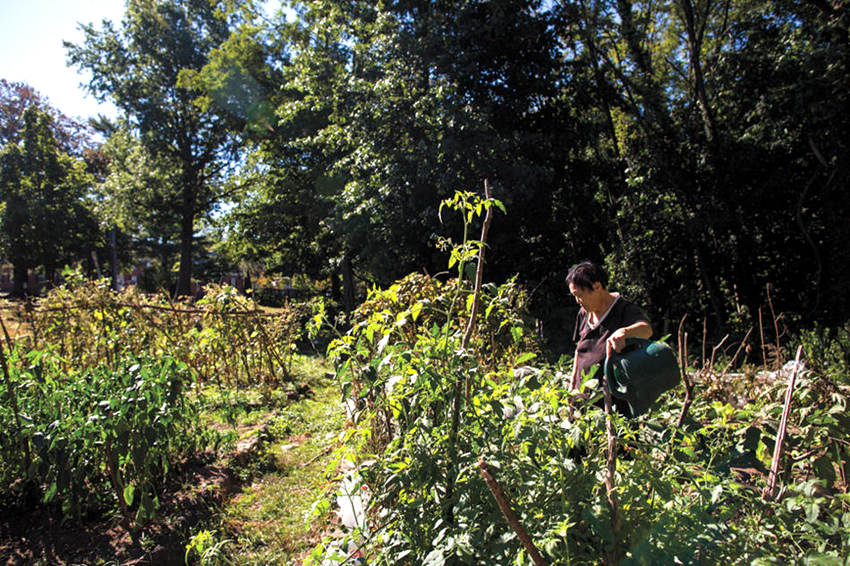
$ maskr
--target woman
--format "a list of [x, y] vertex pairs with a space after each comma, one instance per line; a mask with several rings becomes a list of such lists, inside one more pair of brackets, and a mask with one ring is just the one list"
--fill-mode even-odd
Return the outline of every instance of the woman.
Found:
[[598, 374], [601, 378], [601, 365], [610, 351], [620, 352], [624, 348], [627, 338], [651, 338], [652, 328], [642, 310], [616, 293], [612, 293], [607, 290], [608, 277], [602, 268], [593, 263], [585, 261], [571, 268], [566, 279], [570, 291], [581, 308], [577, 317], [574, 339], [577, 345], [571, 384], [571, 389], [577, 389], [582, 381], [582, 377], [589, 374], [595, 365], [599, 367]]

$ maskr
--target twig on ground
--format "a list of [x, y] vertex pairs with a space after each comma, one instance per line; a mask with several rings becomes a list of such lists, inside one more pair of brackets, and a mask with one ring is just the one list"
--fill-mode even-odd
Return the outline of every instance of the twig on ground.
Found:
[[314, 463], [332, 451], [335, 445], [331, 444], [328, 446], [308, 461], [301, 464], [300, 468], [304, 468]]

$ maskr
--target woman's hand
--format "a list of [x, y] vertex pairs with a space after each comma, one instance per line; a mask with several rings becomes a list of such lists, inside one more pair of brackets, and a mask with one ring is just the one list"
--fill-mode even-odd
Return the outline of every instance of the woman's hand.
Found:
[[619, 328], [610, 335], [606, 342], [606, 351], [609, 356], [612, 350], [619, 353], [626, 346], [626, 337], [632, 337], [649, 339], [652, 335], [652, 329], [650, 324], [645, 321], [640, 321], [629, 326]]
[[608, 337], [606, 347], [607, 354], [610, 355], [611, 350], [612, 350], [618, 353], [625, 347], [626, 343], [627, 332], [626, 328], [619, 328]]

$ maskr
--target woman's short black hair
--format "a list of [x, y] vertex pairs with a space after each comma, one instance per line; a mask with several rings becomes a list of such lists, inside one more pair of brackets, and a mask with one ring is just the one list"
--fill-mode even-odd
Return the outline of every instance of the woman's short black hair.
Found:
[[570, 270], [566, 278], [567, 286], [571, 283], [576, 287], [584, 289], [591, 290], [595, 282], [600, 282], [603, 288], [607, 289], [608, 277], [604, 270], [598, 265], [589, 261], [584, 261], [573, 266]]

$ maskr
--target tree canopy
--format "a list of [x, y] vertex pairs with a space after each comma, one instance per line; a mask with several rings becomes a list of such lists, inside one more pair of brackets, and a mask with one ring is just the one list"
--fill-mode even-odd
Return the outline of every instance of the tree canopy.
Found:
[[228, 39], [230, 32], [243, 20], [243, 11], [250, 3], [212, 3], [200, 0], [157, 2], [130, 0], [120, 28], [116, 29], [114, 22], [104, 21], [101, 30], [89, 25], [83, 26], [84, 40], [80, 45], [66, 44], [71, 63], [92, 73], [91, 92], [102, 98], [108, 96], [126, 116], [131, 127], [138, 130], [140, 138], [152, 155], [170, 162], [172, 169], [170, 175], [177, 178], [176, 186], [162, 185], [149, 189], [162, 191], [155, 199], [180, 219], [180, 260], [176, 289], [177, 295], [190, 292], [196, 222], [213, 210], [226, 191], [226, 179], [238, 160], [239, 148], [234, 130], [234, 116], [199, 105], [190, 90], [179, 85], [180, 73], [200, 69], [209, 62], [209, 53]]
[[85, 162], [61, 151], [53, 130], [52, 117], [34, 105], [23, 111], [20, 141], [7, 143], [0, 152], [0, 243], [5, 254], [14, 265], [14, 294], [25, 295], [28, 269], [43, 265], [48, 280], [52, 279], [55, 270], [65, 262], [79, 258], [96, 246], [98, 237], [97, 224], [87, 204], [86, 192], [93, 180], [87, 172]]
[[127, 120], [103, 147], [112, 168], [97, 192], [99, 214], [121, 225], [130, 239], [180, 243], [178, 292], [187, 292], [192, 272], [193, 244], [208, 220], [217, 225], [218, 251], [230, 261], [270, 272], [297, 273], [385, 284], [411, 271], [441, 272], [444, 262], [439, 239], [458, 235], [457, 228], [439, 224], [438, 203], [458, 189], [479, 189], [486, 178], [509, 213], [496, 219], [491, 233], [487, 275], [497, 281], [516, 274], [531, 289], [533, 310], [557, 331], [569, 325], [571, 307], [562, 280], [570, 265], [586, 258], [604, 262], [612, 273], [612, 284], [646, 306], [658, 329], [668, 329], [687, 313], [710, 318], [717, 331], [751, 325], [767, 300], [805, 320], [843, 321], [848, 311], [847, 201], [848, 5], [800, 0], [672, 0], [647, 4], [625, 0], [465, 0], [451, 3], [416, 0], [380, 2], [324, 0], [297, 1], [272, 16], [251, 1], [131, 0], [121, 25], [84, 26], [84, 42], [68, 46], [70, 62], [93, 73], [90, 91], [114, 101]]

